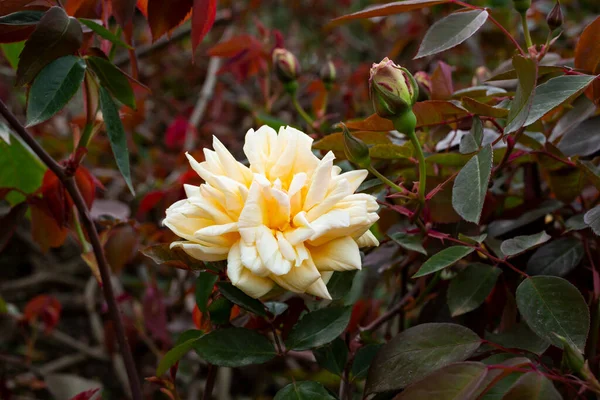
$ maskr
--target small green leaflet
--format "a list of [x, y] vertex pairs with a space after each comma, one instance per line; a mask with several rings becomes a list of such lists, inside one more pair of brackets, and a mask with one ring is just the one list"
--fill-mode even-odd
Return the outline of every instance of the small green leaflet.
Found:
[[516, 93], [511, 103], [506, 127], [505, 128], [505, 135], [519, 130], [524, 125], [529, 115], [532, 104], [533, 98], [536, 89], [537, 73], [538, 75], [536, 62], [530, 59], [517, 55], [513, 57], [513, 65], [517, 73], [518, 79], [518, 84]]
[[411, 235], [404, 232], [399, 232], [389, 235], [392, 240], [398, 244], [403, 248], [407, 250], [412, 251], [418, 252], [422, 254], [427, 255], [427, 253], [422, 244], [422, 237], [418, 235]]
[[589, 226], [596, 235], [600, 235], [600, 206], [596, 206], [585, 213], [584, 218], [584, 223]]
[[103, 26], [90, 19], [80, 18], [79, 17], [79, 21], [84, 25], [90, 29], [101, 37], [107, 40], [116, 45], [118, 45], [129, 49], [133, 48], [123, 41], [117, 36]]
[[301, 381], [289, 384], [279, 391], [278, 391], [273, 400], [336, 400], [336, 397], [332, 396], [320, 383], [309, 381]]
[[90, 67], [98, 77], [102, 86], [108, 90], [118, 101], [133, 109], [136, 109], [135, 97], [127, 76], [118, 68], [109, 61], [100, 57], [90, 56], [86, 58]]
[[186, 340], [183, 341], [175, 346], [170, 350], [166, 353], [159, 363], [157, 368], [156, 375], [160, 377], [162, 375], [177, 362], [188, 352], [192, 349], [197, 340], [201, 338], [205, 334], [199, 330], [191, 330], [183, 333], [182, 336], [186, 335], [185, 336]]
[[212, 293], [214, 285], [218, 279], [218, 275], [205, 271], [201, 271], [196, 281], [195, 288], [195, 294], [196, 304], [198, 308], [202, 313], [206, 313], [208, 301]]
[[449, 286], [447, 294], [447, 303], [453, 317], [467, 313], [474, 310], [482, 304], [495, 286], [497, 279], [502, 272], [499, 268], [480, 263], [473, 263], [468, 266], [452, 279]]
[[492, 168], [493, 154], [491, 145], [487, 145], [477, 154], [471, 158], [459, 173], [454, 182], [452, 194], [452, 205], [456, 212], [464, 219], [470, 222], [479, 223], [487, 191]]
[[345, 330], [350, 320], [352, 307], [327, 307], [311, 312], [305, 315], [292, 329], [285, 343], [287, 349], [300, 351], [318, 347], [331, 342]]
[[100, 106], [103, 116], [112, 150], [118, 167], [126, 182], [128, 187], [133, 195], [135, 192], [131, 180], [131, 176], [129, 160], [129, 152], [128, 152], [126, 135], [120, 118], [118, 109], [109, 92], [104, 87], [100, 87], [99, 93], [100, 95]]
[[29, 25], [34, 25], [38, 23], [44, 14], [44, 11], [19, 11], [6, 15], [0, 17], [0, 25], [20, 26]]
[[424, 276], [445, 268], [455, 263], [474, 251], [474, 248], [463, 246], [452, 246], [437, 253], [427, 260], [413, 277], [414, 278]]
[[536, 234], [530, 235], [517, 236], [513, 238], [503, 241], [501, 245], [501, 251], [505, 256], [512, 257], [522, 253], [530, 249], [540, 245], [546, 242], [552, 238], [544, 231], [541, 232]]

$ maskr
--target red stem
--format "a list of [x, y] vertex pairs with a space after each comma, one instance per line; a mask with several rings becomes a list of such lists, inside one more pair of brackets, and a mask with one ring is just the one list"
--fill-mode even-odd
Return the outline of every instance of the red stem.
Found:
[[138, 378], [136, 367], [128, 342], [112, 286], [110, 271], [98, 233], [86, 204], [77, 186], [73, 177], [66, 174], [62, 166], [51, 157], [38, 143], [10, 111], [0, 98], [0, 113], [14, 130], [29, 146], [42, 161], [57, 177], [63, 184], [73, 200], [90, 239], [103, 283], [102, 286], [110, 317], [112, 321], [127, 373], [133, 400], [143, 400], [141, 384]]

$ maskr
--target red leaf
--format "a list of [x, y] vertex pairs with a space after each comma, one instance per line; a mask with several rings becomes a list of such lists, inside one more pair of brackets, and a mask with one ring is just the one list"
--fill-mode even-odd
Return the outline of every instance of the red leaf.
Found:
[[124, 224], [111, 229], [108, 233], [106, 242], [104, 246], [107, 260], [114, 273], [119, 273], [137, 252], [139, 244], [138, 233], [131, 225]]
[[192, 16], [192, 48], [194, 52], [213, 25], [216, 17], [216, 6], [217, 8], [216, 0], [194, 0]]
[[204, 316], [197, 306], [194, 306], [194, 308], [192, 314], [192, 318], [194, 323], [197, 328], [197, 329], [201, 330], [205, 332], [209, 332], [211, 330], [211, 326], [210, 321], [208, 316], [208, 312], [206, 318], [204, 318]]
[[132, 20], [135, 10], [136, 0], [112, 0], [112, 9], [113, 15], [121, 27], [125, 28], [126, 25]]
[[143, 301], [144, 306], [143, 308], [144, 324], [146, 328], [154, 338], [159, 340], [166, 345], [170, 345], [171, 340], [167, 328], [167, 316], [165, 303], [161, 292], [155, 285], [149, 285], [146, 289]]
[[431, 100], [447, 100], [451, 98], [454, 91], [452, 79], [452, 71], [450, 66], [444, 62], [440, 61], [436, 68], [431, 76]]
[[78, 394], [71, 399], [72, 400], [91, 400], [92, 398], [100, 389], [90, 389], [92, 390], [85, 391]]
[[147, 0], [147, 12], [148, 20], [154, 41], [166, 33], [172, 30], [188, 19], [191, 15], [193, 0], [173, 0], [169, 1], [159, 0]]
[[36, 9], [44, 8], [48, 8], [49, 2], [45, 0], [2, 0], [0, 3], [0, 15], [4, 15], [20, 11]]
[[97, 11], [98, 0], [69, 0], [65, 5], [65, 10], [68, 15], [81, 18], [99, 18]]
[[180, 149], [183, 147], [189, 126], [189, 122], [187, 118], [183, 116], [177, 116], [170, 124], [166, 131], [165, 138], [165, 144], [168, 148], [173, 149]]
[[0, 218], [0, 253], [8, 243], [14, 232], [17, 226], [25, 215], [28, 208], [27, 203], [23, 202], [11, 208], [9, 212]]
[[59, 225], [53, 216], [47, 203], [40, 198], [29, 199], [29, 203], [31, 211], [31, 226], [32, 236], [35, 242], [39, 245], [43, 252], [47, 252], [49, 248], [60, 247], [64, 242], [68, 233], [68, 229]]
[[[574, 65], [577, 68], [592, 74], [600, 74], [600, 17], [597, 17], [594, 21], [589, 24], [583, 31], [576, 46], [575, 52]], [[596, 79], [590, 87], [585, 92], [586, 96], [597, 104], [600, 104], [600, 81]]]
[[30, 324], [40, 317], [45, 325], [45, 332], [49, 333], [57, 324], [59, 320], [62, 308], [60, 302], [54, 297], [46, 295], [38, 295], [32, 299], [26, 304], [23, 315], [23, 320]]
[[440, 4], [452, 2], [449, 0], [407, 0], [405, 1], [399, 1], [382, 5], [373, 6], [357, 12], [334, 19], [329, 25], [335, 26], [339, 23], [355, 19], [371, 18], [376, 17], [383, 17], [391, 15], [423, 8], [429, 7]]
[[373, 114], [365, 119], [358, 121], [350, 121], [346, 122], [347, 128], [351, 129], [380, 132], [390, 131], [394, 129], [393, 124], [390, 120], [382, 118], [377, 114]]
[[137, 0], [137, 4], [136, 5], [137, 7], [143, 15], [147, 18], [148, 16], [148, 1], [150, 0]]
[[156, 206], [160, 201], [164, 198], [165, 194], [163, 191], [158, 190], [147, 193], [144, 197], [140, 202], [138, 210], [138, 215], [142, 215], [146, 213]]

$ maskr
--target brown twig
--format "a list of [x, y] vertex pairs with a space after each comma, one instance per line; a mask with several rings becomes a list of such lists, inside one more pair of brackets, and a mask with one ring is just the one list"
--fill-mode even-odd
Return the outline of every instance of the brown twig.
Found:
[[360, 328], [360, 332], [368, 332], [373, 331], [377, 329], [390, 319], [396, 315], [401, 312], [405, 305], [413, 298], [419, 290], [420, 284], [415, 284], [406, 295], [402, 297], [398, 303], [397, 303], [385, 313], [372, 322], [366, 326]]
[[141, 384], [138, 377], [134, 360], [129, 346], [112, 286], [110, 271], [98, 234], [88, 208], [77, 186], [73, 177], [66, 174], [64, 168], [45, 151], [10, 111], [0, 98], [0, 113], [14, 130], [42, 161], [57, 177], [65, 187], [72, 199], [80, 215], [81, 220], [87, 232], [91, 242], [103, 283], [104, 296], [108, 306], [109, 314], [113, 324], [118, 342], [126, 368], [133, 400], [143, 400]]

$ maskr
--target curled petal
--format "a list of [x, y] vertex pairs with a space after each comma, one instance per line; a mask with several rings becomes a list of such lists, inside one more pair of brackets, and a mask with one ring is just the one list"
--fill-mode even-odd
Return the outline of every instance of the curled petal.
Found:
[[312, 261], [310, 259], [305, 260], [299, 267], [294, 266], [287, 274], [279, 276], [275, 275], [271, 275], [271, 278], [280, 286], [290, 291], [298, 293], [303, 293], [314, 283], [322, 277]]
[[372, 247], [379, 246], [379, 242], [378, 240], [370, 230], [367, 230], [364, 234], [359, 237], [356, 241], [359, 248], [366, 247]]
[[237, 287], [253, 298], [258, 298], [264, 295], [270, 291], [274, 285], [273, 281], [268, 278], [260, 277], [254, 274], [242, 265], [240, 248], [238, 243], [231, 248], [231, 250], [227, 258], [227, 274], [233, 285]]
[[361, 259], [359, 247], [355, 241], [350, 237], [343, 237], [338, 239], [332, 240], [320, 246], [314, 247], [310, 247], [310, 253], [317, 268], [321, 271], [340, 271], [357, 270], [361, 269]]

